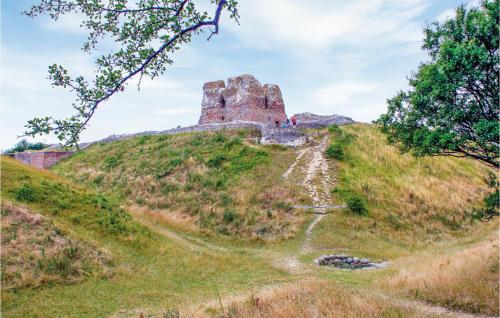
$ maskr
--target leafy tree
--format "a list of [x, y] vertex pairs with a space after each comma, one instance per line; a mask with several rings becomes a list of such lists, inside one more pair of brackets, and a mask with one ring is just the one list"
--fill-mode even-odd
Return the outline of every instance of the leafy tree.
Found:
[[48, 145], [41, 142], [35, 143], [30, 143], [25, 139], [20, 140], [15, 146], [5, 151], [6, 154], [11, 153], [22, 152], [28, 150], [40, 150], [45, 148], [49, 146]]
[[388, 101], [388, 111], [376, 121], [387, 136], [390, 143], [398, 144], [403, 151], [410, 151], [417, 156], [440, 155], [473, 158], [494, 167], [499, 167], [498, 155], [499, 151], [499, 5], [497, 0], [484, 0], [479, 8], [467, 10], [463, 5], [456, 10], [456, 16], [442, 23], [435, 22], [426, 27], [423, 48], [430, 54], [430, 61], [421, 64], [417, 72], [412, 74], [409, 79], [410, 91], [402, 91]]
[[193, 1], [187, 0], [135, 0], [135, 4], [127, 0], [38, 0], [41, 1], [23, 14], [33, 17], [42, 14], [48, 14], [51, 19], [56, 20], [63, 14], [76, 13], [84, 17], [81, 26], [90, 32], [82, 48], [87, 53], [93, 51], [100, 40], [107, 37], [112, 39], [117, 45], [117, 49], [96, 59], [95, 77], [89, 81], [80, 76], [72, 78], [63, 66], [55, 64], [49, 67], [49, 78], [52, 82], [52, 86], [60, 86], [68, 89], [75, 93], [76, 99], [73, 105], [75, 114], [65, 119], [55, 119], [51, 117], [35, 118], [27, 122], [25, 135], [32, 136], [54, 133], [64, 145], [78, 145], [80, 133], [84, 130], [98, 108], [113, 95], [124, 90], [127, 82], [134, 77], [139, 76], [139, 85], [143, 76], [153, 78], [164, 73], [167, 65], [172, 64], [172, 54], [191, 41], [193, 35], [201, 33], [207, 29], [211, 30], [208, 39], [219, 32], [219, 23], [222, 12], [228, 11], [231, 18], [238, 21], [237, 0], [209, 0], [214, 8], [213, 16], [198, 10]]

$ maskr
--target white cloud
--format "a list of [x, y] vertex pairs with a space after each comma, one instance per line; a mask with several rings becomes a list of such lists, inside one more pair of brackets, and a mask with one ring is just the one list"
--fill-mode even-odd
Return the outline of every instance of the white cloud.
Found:
[[[437, 21], [442, 23], [443, 22], [447, 20], [455, 17], [456, 13], [456, 8], [449, 8], [440, 13], [436, 18]], [[478, 7], [481, 3], [481, 1], [479, 0], [469, 0], [466, 4], [466, 9], [470, 9], [474, 7]]]
[[183, 108], [173, 108], [165, 109], [158, 111], [158, 115], [169, 116], [188, 115], [192, 115], [197, 114], [201, 111], [199, 107], [195, 108], [191, 107], [185, 107]]
[[302, 0], [253, 0], [240, 2], [241, 26], [234, 26], [231, 22], [229, 29], [248, 45], [271, 49], [284, 49], [288, 51], [301, 50], [323, 50], [331, 48], [342, 43], [358, 44], [378, 42], [400, 42], [404, 43], [420, 41], [421, 27], [412, 21], [422, 13], [428, 5], [428, 1], [422, 0], [361, 0], [357, 1], [327, 0], [310, 1]]
[[47, 17], [42, 18], [41, 26], [45, 29], [51, 31], [74, 34], [81, 34], [87, 32], [86, 28], [82, 27], [81, 23], [84, 17], [84, 15], [80, 13], [75, 13], [72, 12], [61, 15], [56, 21]]
[[341, 107], [355, 99], [359, 99], [364, 95], [374, 92], [377, 88], [377, 84], [369, 82], [357, 81], [339, 81], [341, 82], [332, 83], [326, 86], [316, 89], [313, 93], [314, 99], [318, 106], [325, 108], [329, 108], [333, 106], [337, 107]]

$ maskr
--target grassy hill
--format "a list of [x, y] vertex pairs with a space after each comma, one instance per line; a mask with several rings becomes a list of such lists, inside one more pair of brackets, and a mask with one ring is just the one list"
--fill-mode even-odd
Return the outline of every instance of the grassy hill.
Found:
[[87, 184], [106, 194], [113, 196], [137, 213], [145, 214], [181, 228], [212, 231], [218, 233], [273, 239], [289, 236], [297, 231], [302, 219], [290, 206], [308, 202], [297, 184], [286, 182], [280, 175], [294, 159], [294, 151], [281, 147], [256, 145], [244, 140], [255, 136], [256, 132], [249, 130], [235, 130], [215, 133], [191, 133], [174, 135], [146, 136], [93, 146], [83, 152], [60, 163], [54, 168], [54, 172], [78, 182]]
[[[7, 267], [2, 267], [2, 285], [12, 287], [2, 291], [2, 312], [5, 317], [54, 317], [62, 312], [71, 317], [149, 317], [175, 317], [178, 309], [182, 317], [287, 317], [295, 315], [314, 315], [319, 307], [324, 315], [348, 317], [364, 316], [417, 317], [429, 316], [429, 307], [408, 300], [415, 299], [447, 308], [494, 315], [498, 312], [498, 252], [497, 221], [481, 222], [474, 219], [473, 211], [481, 206], [481, 199], [489, 190], [485, 181], [489, 170], [471, 161], [454, 158], [416, 158], [401, 154], [371, 125], [357, 124], [313, 132], [316, 141], [299, 149], [258, 145], [251, 141], [257, 132], [249, 130], [139, 137], [93, 146], [61, 162], [50, 171], [35, 170], [8, 158], [2, 158], [2, 216], [10, 221], [2, 225], [2, 241], [10, 244]], [[341, 253], [391, 262], [389, 267], [377, 270], [349, 271], [317, 266], [311, 262], [317, 255]], [[295, 204], [311, 204], [311, 188], [332, 194], [331, 204], [348, 202], [348, 208], [329, 211], [310, 232], [306, 230], [316, 216], [291, 208]], [[328, 151], [327, 183], [323, 174], [309, 176], [315, 148], [324, 137], [336, 149]], [[79, 253], [72, 257], [67, 249], [77, 245]], [[297, 166], [287, 179], [282, 176], [293, 165]], [[303, 182], [307, 176], [314, 187], [307, 188]], [[16, 246], [27, 252], [22, 255], [14, 253]], [[38, 263], [63, 265], [38, 267]], [[42, 257], [35, 250], [50, 251]], [[440, 317], [440, 311], [431, 311], [432, 315]], [[30, 249], [27, 242], [36, 242]]]
[[487, 185], [488, 168], [471, 160], [447, 157], [415, 158], [408, 154], [401, 154], [395, 147], [387, 145], [384, 137], [373, 125], [357, 124], [342, 127], [330, 133], [331, 144], [339, 145], [343, 154], [341, 159], [332, 159], [338, 167], [338, 181], [330, 190], [341, 201], [354, 201], [363, 207], [363, 211], [333, 211], [318, 227], [313, 240], [318, 248], [340, 248], [345, 247], [373, 257], [389, 257], [408, 253], [417, 248], [426, 248], [430, 242], [445, 241], [455, 235], [463, 235], [474, 228], [473, 212], [482, 206], [482, 199], [490, 190]]
[[[286, 275], [250, 255], [242, 254], [235, 258], [227, 251], [209, 250], [200, 244], [192, 243], [181, 236], [169, 237], [154, 232], [133, 220], [129, 213], [122, 209], [111, 199], [46, 171], [34, 169], [9, 158], [2, 157], [1, 173], [2, 227], [2, 245], [9, 250], [2, 249], [2, 317], [54, 317], [63, 314], [68, 317], [98, 317], [109, 316], [121, 308], [130, 308], [146, 306], [175, 307], [181, 303], [215, 295], [236, 288], [245, 288], [287, 280]], [[36, 264], [26, 264], [24, 260], [30, 260]], [[105, 271], [111, 271], [112, 275], [103, 275]], [[14, 220], [13, 215], [22, 215]], [[38, 286], [38, 288], [25, 288], [29, 286]], [[57, 235], [52, 234], [55, 228]]]

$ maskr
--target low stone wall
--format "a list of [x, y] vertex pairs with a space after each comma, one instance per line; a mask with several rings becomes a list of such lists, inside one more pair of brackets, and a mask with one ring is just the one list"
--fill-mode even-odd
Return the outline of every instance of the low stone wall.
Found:
[[297, 124], [297, 127], [301, 129], [323, 128], [336, 124], [334, 125], [346, 125], [355, 123], [353, 120], [347, 117], [338, 116], [337, 118], [333, 118], [316, 120], [312, 121], [304, 122], [300, 122], [300, 120]]
[[296, 127], [283, 128], [279, 128], [252, 121], [236, 121], [225, 123], [216, 123], [175, 128], [162, 131], [148, 131], [131, 134], [111, 135], [98, 141], [89, 143], [81, 144], [81, 150], [95, 143], [104, 143], [136, 137], [148, 135], [168, 135], [182, 133], [216, 131], [227, 129], [254, 129], [260, 132], [262, 137], [261, 142], [267, 144], [279, 144], [291, 146], [298, 146], [308, 141], [302, 129], [321, 128], [327, 127], [333, 124], [342, 125], [351, 124], [355, 122], [351, 119], [343, 116], [334, 115], [332, 116], [318, 116], [310, 121], [299, 121]]
[[279, 128], [272, 126], [267, 126], [258, 122], [248, 121], [235, 121], [227, 123], [220, 123], [201, 125], [196, 125], [176, 128], [160, 131], [146, 131], [134, 134], [112, 135], [96, 142], [108, 142], [130, 138], [149, 135], [171, 135], [183, 133], [207, 131], [215, 131], [227, 129], [239, 129], [246, 128], [255, 129], [261, 132], [262, 138], [270, 143], [277, 141], [274, 143], [281, 143], [280, 140], [284, 140], [286, 144], [290, 139], [297, 138], [304, 136], [300, 129], [321, 128], [327, 127], [333, 124], [342, 125], [353, 124], [354, 122], [351, 118], [340, 116], [333, 116], [327, 119], [323, 119], [307, 122], [299, 122], [295, 128], [291, 127], [287, 128]]
[[166, 134], [168, 135], [182, 133], [196, 132], [213, 131], [217, 131], [227, 129], [245, 129], [243, 128], [255, 129], [262, 132], [262, 125], [258, 123], [254, 122], [238, 121], [233, 122], [221, 124], [216, 124], [196, 125], [184, 127], [177, 128], [161, 131], [149, 131], [138, 133], [132, 134], [112, 135], [101, 140], [95, 143], [104, 142], [108, 142], [141, 136], [148, 135], [162, 135]]
[[278, 128], [262, 127], [261, 133], [262, 133], [261, 143], [266, 144], [279, 144], [291, 146], [300, 146], [306, 142], [306, 136], [302, 133], [300, 129], [296, 127], [282, 128]]
[[40, 152], [24, 152], [9, 154], [9, 156], [24, 163], [40, 169], [45, 169], [49, 168], [54, 165], [61, 160], [70, 156], [75, 153], [72, 151], [54, 151], [46, 152], [42, 151]]

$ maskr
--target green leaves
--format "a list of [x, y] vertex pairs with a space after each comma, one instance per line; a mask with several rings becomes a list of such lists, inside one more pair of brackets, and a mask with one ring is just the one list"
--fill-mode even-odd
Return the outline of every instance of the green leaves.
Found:
[[94, 50], [97, 43], [103, 38], [112, 39], [118, 46], [117, 50], [96, 59], [96, 68], [94, 80], [88, 81], [81, 77], [72, 78], [66, 69], [56, 64], [49, 67], [49, 75], [52, 85], [70, 89], [76, 96], [73, 107], [76, 111], [75, 115], [63, 120], [54, 119], [50, 117], [36, 118], [27, 123], [25, 135], [32, 136], [54, 133], [64, 145], [74, 145], [78, 143], [80, 134], [85, 128], [99, 106], [115, 94], [124, 90], [128, 81], [137, 75], [154, 78], [164, 73], [167, 65], [174, 63], [171, 56], [185, 44], [190, 42], [193, 34], [201, 33], [205, 27], [214, 27], [210, 36], [218, 32], [219, 20], [222, 11], [229, 11], [231, 19], [238, 20], [237, 0], [222, 0], [212, 1], [215, 11], [213, 17], [209, 17], [207, 13], [198, 11], [193, 2], [186, 0], [136, 0], [134, 4], [127, 0], [39, 0], [40, 2], [24, 13], [31, 17], [47, 13], [51, 19], [57, 20], [60, 15], [72, 12], [84, 16], [82, 27], [90, 31], [82, 49], [89, 53]]
[[468, 10], [463, 7], [459, 7], [455, 18], [441, 23], [435, 22], [425, 28], [425, 38], [423, 47], [430, 55], [431, 61], [420, 65], [418, 71], [410, 76], [409, 82], [411, 89], [406, 92], [401, 92], [388, 101], [388, 111], [376, 121], [387, 136], [389, 142], [399, 145], [402, 151], [410, 151], [415, 155], [446, 155], [464, 157], [470, 157], [492, 166], [499, 166], [498, 158], [499, 148], [498, 138], [499, 126], [499, 91], [498, 86], [499, 76], [499, 5], [497, 1], [484, 1], [481, 8]]

